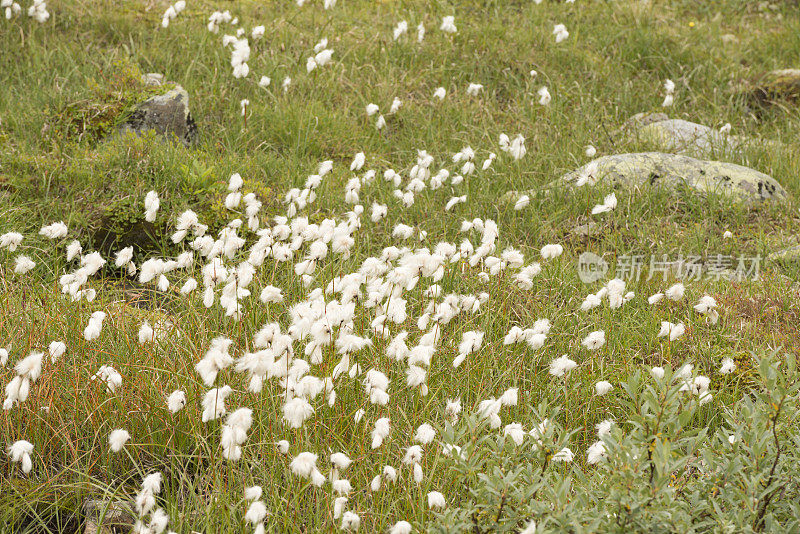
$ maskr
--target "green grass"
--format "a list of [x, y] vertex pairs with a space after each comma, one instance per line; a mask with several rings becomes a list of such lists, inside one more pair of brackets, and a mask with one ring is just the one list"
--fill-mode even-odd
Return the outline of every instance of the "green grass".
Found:
[[[400, 518], [422, 531], [433, 524], [424, 496], [439, 490], [453, 503], [464, 496], [438, 447], [425, 448], [423, 484], [417, 485], [400, 461], [419, 423], [444, 424], [444, 400], [460, 396], [466, 413], [482, 400], [519, 386], [521, 404], [503, 411], [503, 422], [535, 426], [535, 408], [542, 400], [562, 408], [558, 423], [570, 432], [577, 468], [591, 476], [584, 451], [595, 439], [594, 425], [609, 417], [623, 424], [632, 414], [619, 385], [647, 366], [693, 363], [699, 373], [712, 377], [713, 403], [701, 408], [692, 426], [719, 428], [722, 412], [753, 387], [752, 354], [798, 349], [798, 263], [761, 263], [761, 280], [736, 283], [703, 280], [689, 283], [684, 301], [650, 307], [645, 298], [675, 282], [655, 279], [629, 283], [637, 297], [620, 309], [578, 310], [585, 296], [601, 287], [579, 282], [576, 258], [588, 249], [614, 265], [621, 255], [766, 255], [799, 242], [800, 113], [796, 106], [753, 113], [733, 88], [771, 69], [795, 67], [800, 48], [800, 19], [789, 1], [768, 16], [749, 3], [732, 0], [701, 5], [685, 1], [478, 2], [342, 1], [326, 12], [319, 4], [193, 1], [166, 30], [158, 25], [167, 3], [62, 1], [50, 2], [51, 19], [41, 26], [24, 16], [0, 24], [0, 234], [17, 230], [26, 236], [19, 251], [38, 263], [24, 278], [12, 273], [15, 253], [0, 250], [0, 346], [11, 346], [11, 363], [57, 339], [67, 343], [68, 353], [55, 364], [47, 363], [27, 402], [0, 415], [3, 446], [24, 438], [35, 444], [33, 473], [23, 477], [18, 465], [0, 461], [0, 522], [8, 532], [67, 532], [83, 521], [79, 507], [85, 498], [131, 498], [147, 472], [161, 471], [166, 479], [160, 501], [178, 532], [231, 532], [244, 530], [243, 487], [263, 485], [269, 532], [333, 531], [331, 488], [317, 489], [292, 474], [273, 443], [288, 438], [292, 454], [313, 450], [324, 467], [330, 452], [342, 451], [356, 460], [346, 474], [355, 488], [347, 507], [360, 513], [364, 532], [384, 532]], [[141, 224], [145, 193], [156, 189], [163, 204], [157, 220], [136, 243], [136, 263], [153, 255], [172, 257], [187, 247], [169, 242], [177, 214], [191, 207], [215, 233], [236, 216], [222, 206], [229, 175], [238, 171], [264, 204], [262, 219], [285, 213], [282, 197], [328, 159], [335, 163], [305, 214], [312, 222], [345, 217], [344, 187], [353, 155], [363, 151], [378, 177], [359, 194], [365, 214], [350, 258], [331, 255], [319, 265], [314, 288], [357, 269], [365, 259], [398, 242], [391, 237], [393, 225], [403, 222], [429, 232], [421, 247], [479, 237], [458, 232], [462, 219], [495, 219], [500, 229], [497, 252], [518, 247], [530, 264], [545, 243], [563, 243], [565, 255], [546, 262], [531, 291], [516, 289], [509, 271], [482, 284], [474, 267], [449, 266], [441, 282], [444, 293], [491, 295], [476, 314], [463, 314], [447, 325], [429, 373], [427, 397], [406, 388], [403, 365], [387, 360], [382, 339], [356, 356], [363, 369], [377, 368], [389, 375], [391, 402], [387, 407], [370, 406], [359, 380], [342, 380], [333, 409], [316, 399], [317, 414], [297, 431], [281, 423], [281, 387], [272, 379], [260, 395], [246, 392], [247, 380], [229, 368], [215, 382], [235, 388], [227, 407], [250, 406], [255, 412], [242, 462], [225, 462], [218, 451], [222, 421], [199, 423], [200, 401], [206, 390], [193, 367], [217, 335], [233, 338], [236, 357], [251, 349], [253, 335], [268, 321], [290, 325], [288, 306], [309, 295], [289, 265], [265, 264], [252, 284], [241, 322], [227, 320], [219, 307], [204, 308], [199, 290], [188, 300], [176, 292], [187, 276], [200, 271], [176, 272], [166, 293], [148, 287], [122, 290], [122, 273], [109, 265], [88, 284], [98, 290], [97, 301], [72, 303], [60, 293], [57, 277], [77, 267], [64, 261], [65, 240], [53, 244], [36, 234], [41, 225], [63, 219], [87, 251], [98, 248], [111, 260], [126, 236], [105, 240], [112, 220]], [[736, 134], [781, 141], [783, 145], [731, 155], [730, 160], [770, 174], [790, 192], [785, 205], [735, 205], [723, 198], [659, 191], [616, 191], [620, 206], [613, 213], [591, 217], [589, 209], [611, 191], [608, 187], [536, 194], [527, 209], [516, 211], [497, 201], [507, 190], [540, 188], [587, 161], [583, 147], [592, 143], [601, 155], [646, 150], [647, 146], [612, 135], [634, 113], [659, 110], [666, 77], [678, 85], [669, 115], [718, 127], [730, 121]], [[190, 149], [152, 137], [110, 139], [65, 133], [63, 121], [77, 110], [125, 109], [140, 88], [119, 72], [159, 72], [188, 90], [200, 133], [200, 143]], [[467, 145], [475, 149], [477, 169], [490, 151], [500, 154], [491, 168], [468, 177], [462, 185], [419, 193], [413, 206], [404, 209], [381, 176], [390, 167], [407, 177], [420, 149], [434, 155], [433, 173], [444, 166], [454, 172], [451, 155]], [[216, 9], [230, 9], [246, 29], [265, 23], [266, 37], [251, 44], [250, 77], [234, 80], [221, 36], [205, 30], [206, 17]], [[554, 324], [543, 349], [501, 345], [511, 326], [529, 327], [542, 317]], [[157, 344], [139, 345], [136, 334], [142, 321], [168, 317], [181, 332]], [[451, 364], [463, 331], [486, 331], [484, 346], [455, 371]], [[407, 294], [409, 319], [402, 327], [417, 339], [416, 321], [430, 299], [421, 295], [429, 280]], [[306, 74], [305, 59], [323, 36], [336, 53], [331, 64]], [[721, 322], [712, 327], [690, 308], [707, 292], [720, 302]], [[525, 135], [528, 154], [517, 162], [498, 150], [499, 134]], [[383, 415], [392, 417], [392, 435], [380, 450], [370, 450], [370, 424]], [[105, 363], [123, 375], [123, 386], [112, 396], [90, 377]], [[567, 353], [580, 364], [565, 383], [547, 374], [551, 359]], [[375, 495], [367, 491], [371, 479], [387, 463], [398, 468], [399, 480]], [[91, 312], [109, 311], [101, 339], [87, 343], [81, 335]], [[686, 323], [687, 335], [672, 344], [655, 337], [662, 320]], [[288, 305], [263, 305], [255, 298], [266, 283], [283, 287]], [[122, 426], [133, 436], [123, 453], [109, 453], [108, 432]], [[188, 406], [173, 417], [163, 399], [176, 387], [187, 391]], [[593, 330], [605, 330], [608, 343], [589, 354], [579, 343]], [[378, 104], [389, 125], [379, 133], [363, 111], [369, 102]], [[389, 216], [376, 224], [368, 219], [373, 201], [389, 205]], [[367, 332], [375, 310], [358, 310], [355, 332]], [[724, 377], [716, 373], [723, 357], [734, 357], [739, 370]], [[442, 16], [456, 15], [457, 35], [437, 31]], [[327, 351], [324, 363], [310, 372], [324, 378], [339, 358]], [[557, 22], [566, 24], [571, 37], [556, 45], [550, 31]], [[597, 380], [609, 380], [617, 388], [604, 398], [592, 395]], [[404, 18], [411, 32], [394, 43], [391, 29]], [[553, 104], [539, 107], [536, 90], [547, 84]], [[467, 194], [467, 202], [445, 213], [448, 198]], [[598, 224], [586, 238], [572, 231], [591, 220]], [[486, 86], [477, 98], [465, 95], [470, 81]], [[131, 305], [133, 291], [145, 294], [145, 309]], [[16, 376], [10, 363], [0, 373], [3, 385]], [[404, 102], [396, 116], [386, 113], [395, 96]], [[443, 103], [431, 98], [439, 85], [449, 91]], [[414, 28], [424, 22], [426, 39], [418, 45]], [[250, 99], [246, 123], [238, 105], [242, 98]], [[257, 86], [261, 74], [273, 78], [268, 90]], [[115, 118], [103, 116], [100, 130], [112, 128]], [[284, 75], [294, 80], [286, 93], [279, 88]], [[364, 423], [353, 422], [357, 409], [366, 408]], [[723, 43], [724, 34], [735, 34], [738, 43]]]

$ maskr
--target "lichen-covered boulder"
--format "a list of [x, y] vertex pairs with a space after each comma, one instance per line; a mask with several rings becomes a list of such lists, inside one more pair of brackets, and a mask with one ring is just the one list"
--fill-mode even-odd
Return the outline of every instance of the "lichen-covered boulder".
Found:
[[152, 97], [137, 106], [118, 131], [123, 134], [131, 132], [138, 135], [151, 130], [166, 136], [174, 136], [187, 146], [196, 142], [198, 135], [196, 125], [189, 108], [189, 94], [179, 85], [166, 92]]
[[742, 200], [772, 200], [781, 201], [786, 200], [787, 194], [780, 184], [770, 176], [750, 168], [726, 162], [706, 161], [680, 155], [652, 152], [615, 155], [602, 157], [577, 170], [563, 176], [561, 180], [568, 183], [574, 182], [589, 170], [595, 173], [597, 179], [609, 181], [628, 187], [643, 186], [665, 186], [673, 189], [680, 186], [685, 186], [700, 192], [727, 195]]
[[653, 123], [668, 120], [669, 116], [664, 113], [659, 112], [657, 113], [650, 113], [642, 112], [634, 115], [624, 123], [621, 129], [623, 133], [628, 133], [636, 131], [643, 127]]
[[[766, 201], [784, 202], [789, 196], [779, 183], [768, 175], [746, 167], [726, 162], [700, 160], [686, 156], [653, 152], [605, 156], [597, 159], [584, 166], [561, 177], [558, 181], [548, 185], [547, 189], [565, 185], [572, 186], [579, 182], [592, 184], [604, 181], [619, 186], [631, 188], [664, 187], [672, 190], [684, 187], [703, 193], [719, 194], [743, 202]], [[515, 201], [523, 194], [532, 192], [514, 191], [506, 194], [504, 201]]]
[[651, 114], [637, 114], [626, 122], [623, 128], [627, 138], [639, 140], [649, 144], [661, 151], [703, 158], [712, 157], [718, 158], [738, 153], [747, 148], [760, 147], [775, 147], [779, 145], [773, 141], [763, 140], [734, 135], [697, 123], [680, 119], [671, 119], [661, 112]]
[[700, 156], [733, 154], [748, 146], [757, 145], [758, 141], [739, 136], [730, 135], [700, 124], [680, 119], [669, 119], [645, 125], [638, 132], [640, 138], [657, 146], [662, 150], [683, 155]]

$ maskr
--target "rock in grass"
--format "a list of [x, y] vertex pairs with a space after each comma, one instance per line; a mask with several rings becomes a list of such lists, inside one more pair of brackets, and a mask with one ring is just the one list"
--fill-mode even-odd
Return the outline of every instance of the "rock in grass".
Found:
[[134, 133], [138, 135], [151, 130], [166, 136], [176, 136], [186, 147], [196, 142], [198, 137], [197, 128], [189, 109], [189, 95], [181, 86], [177, 85], [165, 93], [151, 97], [142, 103], [138, 104], [128, 119], [119, 128], [119, 133]]
[[762, 107], [790, 103], [796, 105], [800, 104], [800, 69], [783, 69], [769, 72], [763, 76], [751, 87], [746, 88], [749, 103]]
[[[646, 113], [639, 113], [633, 116], [626, 121], [621, 128], [622, 132], [629, 134], [638, 130], [641, 128], [653, 123], [668, 120], [669, 116], [664, 113], [659, 112], [657, 113]], [[620, 132], [616, 132], [618, 137]]]
[[755, 139], [743, 136], [731, 135], [701, 124], [680, 119], [671, 119], [663, 113], [637, 114], [626, 122], [623, 128], [627, 138], [643, 141], [656, 147], [661, 151], [696, 157], [720, 157], [740, 153], [743, 149], [757, 147], [780, 146], [773, 141]]
[[563, 176], [561, 180], [566, 183], [573, 183], [593, 167], [597, 178], [628, 187], [654, 186], [674, 189], [684, 186], [699, 192], [720, 194], [744, 201], [783, 201], [787, 199], [787, 193], [778, 182], [768, 175], [747, 167], [725, 162], [699, 160], [686, 156], [653, 152], [615, 155], [602, 157], [577, 170]]
[[[605, 181], [617, 186], [632, 188], [661, 187], [675, 190], [685, 187], [701, 193], [719, 194], [743, 202], [767, 201], [782, 202], [788, 199], [788, 195], [778, 182], [768, 175], [747, 167], [725, 162], [699, 160], [686, 156], [653, 152], [605, 156], [597, 159], [584, 166], [561, 177], [558, 181], [548, 185], [546, 189], [565, 185], [572, 186], [582, 177], [592, 183]], [[513, 191], [504, 195], [504, 200], [514, 201], [523, 194], [531, 194], [531, 192]]]

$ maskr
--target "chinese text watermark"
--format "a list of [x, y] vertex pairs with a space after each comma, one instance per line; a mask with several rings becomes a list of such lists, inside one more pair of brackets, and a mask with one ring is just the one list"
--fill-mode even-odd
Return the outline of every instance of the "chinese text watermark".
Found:
[[[628, 281], [651, 280], [660, 276], [664, 280], [672, 276], [681, 280], [727, 280], [731, 281], [758, 280], [762, 256], [713, 254], [707, 257], [679, 254], [674, 256], [664, 255], [617, 255], [612, 277]], [[612, 269], [608, 262], [596, 254], [585, 251], [579, 258], [578, 265], [579, 278], [586, 284], [605, 278]]]

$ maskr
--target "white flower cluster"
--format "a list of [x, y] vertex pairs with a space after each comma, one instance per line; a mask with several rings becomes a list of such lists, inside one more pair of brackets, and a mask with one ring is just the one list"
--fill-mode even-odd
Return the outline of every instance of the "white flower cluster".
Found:
[[185, 0], [177, 0], [174, 4], [170, 5], [163, 14], [162, 19], [161, 26], [166, 29], [169, 25], [171, 21], [175, 19], [179, 13], [180, 13], [185, 9], [186, 5]]

